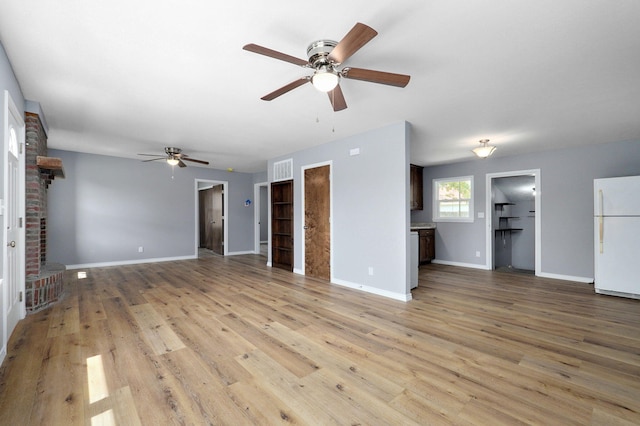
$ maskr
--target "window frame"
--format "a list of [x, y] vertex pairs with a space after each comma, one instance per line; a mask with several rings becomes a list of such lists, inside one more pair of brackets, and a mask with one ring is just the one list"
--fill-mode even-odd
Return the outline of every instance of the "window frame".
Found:
[[[449, 222], [470, 223], [474, 222], [474, 178], [472, 174], [468, 176], [464, 176], [433, 179], [432, 188], [432, 204], [433, 216], [432, 218], [433, 222]], [[469, 180], [470, 184], [469, 211], [468, 216], [462, 217], [440, 216], [439, 186], [445, 183], [456, 182], [468, 181]], [[463, 198], [458, 198], [456, 201], [467, 200]]]

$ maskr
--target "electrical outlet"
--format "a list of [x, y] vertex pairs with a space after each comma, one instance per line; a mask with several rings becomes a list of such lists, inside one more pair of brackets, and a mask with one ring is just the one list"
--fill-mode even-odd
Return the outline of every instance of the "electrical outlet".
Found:
[[138, 252], [141, 253], [145, 252], [144, 251], [144, 250], [143, 246], [139, 246], [138, 248]]
[[480, 257], [481, 255], [480, 251], [476, 251], [476, 257]]
[[373, 277], [374, 273], [373, 267], [369, 267], [368, 269], [368, 273], [371, 277], [372, 275]]

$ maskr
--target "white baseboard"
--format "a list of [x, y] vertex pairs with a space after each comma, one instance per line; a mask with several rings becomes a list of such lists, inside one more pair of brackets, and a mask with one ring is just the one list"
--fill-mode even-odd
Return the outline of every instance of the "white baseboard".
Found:
[[406, 302], [412, 300], [412, 296], [410, 292], [406, 294], [398, 293], [360, 284], [350, 282], [334, 278], [330, 283], [353, 289], [358, 290], [377, 295], [387, 297], [392, 299], [401, 301]]
[[485, 270], [489, 270], [486, 265], [482, 264], [475, 264], [456, 262], [442, 260], [434, 259], [431, 262], [435, 264], [441, 264], [445, 265], [462, 267], [469, 268], [480, 269]]
[[594, 282], [594, 278], [584, 277], [572, 276], [556, 274], [546, 273], [541, 272], [538, 276], [544, 278], [548, 278], [561, 280], [579, 282], [588, 284], [592, 284]]
[[66, 265], [67, 270], [83, 269], [90, 268], [103, 267], [116, 266], [131, 265], [149, 263], [155, 263], [173, 261], [184, 260], [197, 259], [197, 255], [188, 255], [190, 256], [185, 256], [162, 258], [154, 258], [119, 261], [107, 262], [103, 262], [80, 264]]
[[[594, 279], [593, 278], [564, 275], [547, 273], [539, 273], [538, 277], [554, 279], [579, 282], [589, 284], [593, 283]], [[454, 266], [479, 269], [486, 270], [491, 270], [486, 265], [474, 264], [446, 261], [434, 259], [432, 263], [436, 264], [440, 264]]]
[[250, 251], [245, 251], [229, 252], [225, 255], [230, 256], [242, 255], [251, 254], [256, 254], [256, 252], [252, 250]]
[[6, 350], [7, 352], [6, 345], [4, 345], [0, 350], [0, 366], [2, 365], [4, 358], [5, 360], [6, 354]]
[[[332, 277], [329, 283], [361, 291], [405, 302], [412, 300], [412, 296], [410, 292], [407, 294], [403, 294], [380, 289], [373, 287], [338, 279]], [[300, 275], [305, 275], [302, 270], [298, 268], [294, 268], [293, 273]]]
[[636, 294], [620, 292], [607, 290], [599, 289], [596, 288], [595, 291], [596, 293], [605, 295], [621, 297], [628, 298], [636, 299], [640, 299], [640, 294]]

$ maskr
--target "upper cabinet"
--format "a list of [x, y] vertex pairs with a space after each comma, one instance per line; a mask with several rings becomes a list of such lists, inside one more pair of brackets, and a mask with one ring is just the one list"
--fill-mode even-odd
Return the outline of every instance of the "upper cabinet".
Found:
[[423, 210], [423, 167], [412, 164], [410, 166], [410, 210]]

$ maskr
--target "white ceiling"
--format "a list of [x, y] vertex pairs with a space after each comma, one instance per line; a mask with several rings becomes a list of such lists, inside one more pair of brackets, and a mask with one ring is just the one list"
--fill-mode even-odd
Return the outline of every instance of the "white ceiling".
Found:
[[[161, 153], [166, 145], [181, 147], [192, 157], [211, 161], [210, 167], [248, 172], [265, 171], [267, 159], [403, 120], [412, 123], [412, 162], [425, 166], [472, 159], [478, 139], [489, 138], [497, 146], [496, 157], [541, 150], [625, 140], [640, 140], [640, 0], [477, 0], [311, 1], [253, 0], [232, 2], [135, 0], [86, 1], [4, 0], [0, 3], [0, 36], [26, 98], [40, 103], [50, 128], [49, 148], [135, 158], [137, 153]], [[242, 50], [244, 44], [255, 43], [305, 60], [307, 44], [321, 38], [340, 40], [357, 21], [375, 28], [379, 34], [343, 65], [412, 75], [405, 89], [346, 79], [341, 84], [349, 109], [334, 113], [326, 96], [307, 84], [268, 103], [260, 97], [310, 72], [295, 65]]]

